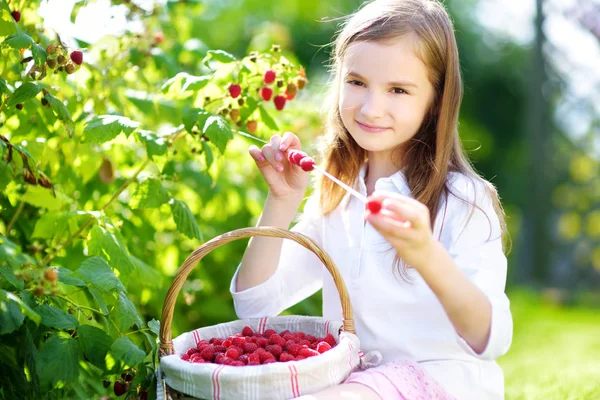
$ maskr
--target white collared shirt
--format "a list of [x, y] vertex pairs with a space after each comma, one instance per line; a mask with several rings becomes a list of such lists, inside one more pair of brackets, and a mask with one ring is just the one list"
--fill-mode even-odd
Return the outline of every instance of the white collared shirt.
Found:
[[[511, 345], [513, 326], [510, 304], [505, 292], [507, 260], [502, 249], [499, 221], [482, 183], [457, 173], [450, 173], [447, 179], [452, 192], [485, 210], [486, 215], [452, 195], [441, 201], [433, 232], [461, 271], [485, 293], [492, 305], [492, 318], [489, 342], [482, 354], [477, 354], [457, 333], [438, 299], [415, 269], [407, 269], [412, 285], [404, 281], [393, 271], [394, 249], [370, 224], [364, 222], [365, 205], [349, 193], [330, 215], [323, 217], [318, 213], [318, 198], [314, 195], [307, 200], [301, 220], [290, 230], [305, 234], [320, 244], [332, 259], [343, 277], [352, 303], [356, 330], [364, 353], [377, 349], [383, 356], [383, 363], [395, 360], [408, 359], [417, 360], [451, 394], [458, 399], [504, 399], [504, 380], [502, 371], [495, 360], [506, 353]], [[313, 253], [291, 240], [284, 240], [278, 269], [266, 282], [236, 293], [237, 270], [232, 280], [230, 288], [238, 318], [273, 317], [323, 288], [323, 317], [332, 320], [342, 320], [340, 299], [331, 276]], [[412, 197], [403, 173], [399, 171], [390, 177], [377, 179], [374, 190], [400, 193]], [[366, 196], [364, 179], [366, 168], [364, 164], [354, 187]]]

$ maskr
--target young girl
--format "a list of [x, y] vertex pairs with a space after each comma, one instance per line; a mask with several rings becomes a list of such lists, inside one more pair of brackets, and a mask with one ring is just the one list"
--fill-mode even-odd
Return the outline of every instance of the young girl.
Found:
[[[508, 352], [512, 338], [512, 318], [505, 290], [507, 262], [503, 249], [504, 217], [495, 188], [476, 174], [463, 152], [457, 129], [462, 87], [457, 47], [451, 22], [443, 6], [437, 0], [376, 0], [359, 9], [344, 25], [335, 43], [327, 132], [321, 153], [322, 167], [363, 194], [382, 203], [382, 210], [374, 215], [365, 209], [365, 204], [325, 177], [321, 177], [318, 189], [307, 201], [302, 218], [291, 230], [310, 236], [326, 250], [342, 273], [353, 305], [356, 330], [364, 353], [377, 349], [384, 358], [379, 366], [352, 373], [344, 383], [303, 399], [504, 399], [503, 372], [494, 360]], [[230, 286], [239, 318], [274, 316], [323, 288], [323, 318], [340, 320], [341, 306], [333, 281], [314, 254], [292, 241], [272, 238], [253, 237]], [[262, 149], [252, 146], [249, 151], [271, 189], [258, 225], [288, 229], [304, 197], [310, 175], [286, 159], [287, 150], [302, 148], [297, 136], [287, 131], [283, 136], [274, 136]]]

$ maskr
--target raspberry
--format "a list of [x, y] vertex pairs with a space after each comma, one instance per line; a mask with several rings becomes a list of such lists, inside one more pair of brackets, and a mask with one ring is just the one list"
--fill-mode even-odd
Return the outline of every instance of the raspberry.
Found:
[[266, 359], [263, 363], [264, 364], [268, 364], [277, 362], [278, 361], [274, 358], [270, 358]]
[[236, 348], [230, 348], [225, 354], [225, 356], [232, 359], [232, 360], [236, 360], [239, 358], [240, 354]]
[[116, 396], [121, 396], [127, 392], [127, 387], [125, 383], [120, 381], [116, 381], [114, 384], [114, 388], [113, 389]]
[[58, 278], [58, 272], [53, 268], [49, 268], [45, 270], [44, 275], [45, 279], [51, 282], [55, 282]]
[[251, 327], [247, 326], [245, 326], [242, 330], [242, 332], [241, 332], [243, 336], [253, 336], [254, 334], [254, 333]]
[[210, 346], [206, 348], [201, 352], [199, 353], [202, 358], [209, 361], [212, 361], [215, 356], [216, 351], [214, 347], [212, 346]]
[[193, 356], [195, 357], [190, 357], [190, 361], [193, 363], [206, 363], [208, 362], [201, 357], [199, 356]]
[[272, 354], [268, 352], [263, 352], [265, 353], [261, 353], [259, 357], [260, 357], [260, 362], [264, 364], [266, 360], [271, 359], [275, 360], [275, 356]]
[[289, 341], [294, 341], [295, 336], [290, 333], [283, 334], [282, 332], [282, 336], [286, 343]]
[[215, 345], [214, 348], [215, 346], [215, 351], [218, 352], [225, 353], [227, 351], [227, 347], [226, 347], [222, 345]]
[[229, 347], [233, 344], [232, 343], [230, 339], [229, 339], [222, 341], [222, 345], [228, 348]]
[[276, 344], [272, 344], [272, 345], [267, 346], [265, 350], [269, 353], [271, 353], [273, 356], [278, 357], [281, 355], [283, 350], [282, 350], [281, 346]]
[[276, 74], [274, 71], [270, 70], [269, 70], [265, 72], [264, 76], [264, 80], [265, 84], [269, 84], [273, 82], [276, 78]]
[[253, 354], [261, 355], [262, 354], [266, 352], [267, 351], [263, 348], [258, 348]]
[[375, 214], [379, 213], [382, 207], [382, 205], [380, 201], [379, 200], [371, 199], [370, 201], [369, 199], [366, 205], [366, 206], [369, 210], [371, 213]]
[[286, 100], [290, 101], [294, 99], [296, 94], [292, 94], [288, 93], [288, 92], [286, 89], [285, 96]]
[[254, 353], [248, 356], [248, 365], [260, 365], [261, 362], [259, 354]]
[[251, 344], [252, 343], [256, 344], [258, 339], [259, 339], [258, 337], [254, 336], [250, 337], [249, 336], [248, 340]]
[[209, 344], [217, 345], [221, 345], [223, 343], [223, 339], [221, 338], [211, 338], [209, 342]]
[[47, 59], [47, 64], [49, 68], [53, 69], [57, 66], [57, 62], [56, 59]]
[[269, 341], [270, 344], [276, 344], [280, 346], [282, 346], [284, 345], [286, 341], [281, 336], [277, 334], [274, 334], [270, 336]]
[[297, 83], [298, 89], [301, 90], [304, 88], [307, 82], [307, 81], [304, 77], [300, 77], [299, 79], [298, 77]]
[[257, 129], [257, 121], [247, 121], [246, 126], [247, 129], [249, 133], [255, 133]]
[[75, 72], [75, 67], [72, 63], [68, 63], [65, 67], [65, 72], [66, 70], [67, 74], [71, 74]]
[[288, 161], [293, 164], [298, 165], [299, 165], [300, 160], [304, 157], [308, 156], [307, 154], [299, 150], [290, 150], [288, 153]]
[[332, 348], [330, 344], [326, 342], [321, 342], [317, 344], [316, 349], [317, 352], [322, 354], [323, 353], [331, 349]]
[[316, 356], [320, 354], [316, 351], [312, 349], [306, 347], [301, 349], [298, 352], [298, 356], [302, 356], [307, 358], [310, 357]]
[[47, 54], [50, 55], [54, 54], [56, 52], [57, 48], [55, 44], [53, 43], [51, 43], [47, 45], [46, 50]]
[[240, 85], [235, 84], [231, 84], [228, 89], [230, 94], [232, 98], [236, 98], [240, 95], [242, 90]]
[[181, 357], [182, 360], [187, 361], [189, 360], [190, 356], [187, 354], [183, 354]]
[[63, 55], [59, 55], [56, 60], [57, 60], [58, 64], [61, 65], [65, 64], [67, 61], [66, 57]]
[[198, 352], [197, 348], [192, 348], [188, 350], [186, 354], [189, 356], [191, 356], [193, 354], [198, 353]]
[[14, 11], [10, 13], [16, 22], [19, 22], [21, 18], [21, 13], [18, 11]]
[[258, 345], [254, 343], [245, 343], [243, 347], [244, 354], [245, 353], [253, 353], [258, 349]]
[[291, 355], [296, 356], [297, 356], [299, 351], [303, 348], [300, 344], [295, 343], [287, 347], [286, 349]]
[[238, 360], [244, 363], [244, 365], [248, 364], [249, 354], [243, 354], [239, 356]]
[[299, 339], [304, 339], [306, 335], [304, 332], [296, 332], [295, 334], [298, 338]]
[[212, 346], [208, 344], [198, 344], [197, 347], [198, 351], [201, 352], [206, 348]]
[[300, 356], [296, 356], [294, 360], [297, 361], [303, 360], [307, 358], [303, 356], [298, 355]]
[[274, 90], [268, 87], [262, 87], [260, 90], [260, 94], [264, 101], [270, 101], [271, 98]]
[[296, 358], [291, 354], [289, 353], [282, 353], [280, 356], [279, 361], [283, 362], [292, 361]]
[[327, 343], [333, 347], [337, 344], [335, 340], [335, 339], [331, 333], [329, 333], [321, 340]]
[[74, 51], [70, 53], [70, 57], [74, 64], [81, 65], [83, 62], [83, 54], [81, 51], [77, 50]]
[[275, 105], [277, 110], [282, 111], [285, 106], [286, 101], [287, 101], [286, 97], [279, 95], [274, 97], [274, 103]]
[[264, 338], [259, 338], [257, 341], [257, 345], [261, 347], [262, 348], [266, 347], [268, 344], [268, 339]]
[[155, 46], [156, 46], [164, 42], [165, 38], [164, 34], [161, 32], [157, 32], [154, 37], [152, 44]]
[[317, 340], [317, 338], [315, 336], [311, 335], [306, 335], [306, 340], [307, 340], [312, 343], [316, 342]]
[[246, 364], [244, 362], [237, 360], [232, 362], [231, 362], [230, 366], [245, 366]]
[[264, 338], [269, 339], [271, 335], [276, 334], [276, 331], [272, 329], [268, 329], [264, 332], [263, 336]]
[[240, 347], [240, 348], [244, 346], [245, 343], [246, 345], [246, 338], [244, 337], [234, 337], [232, 340], [232, 345]]
[[231, 118], [233, 121], [237, 121], [240, 115], [240, 110], [238, 109], [232, 109], [229, 114]]
[[222, 364], [224, 359], [226, 358], [225, 354], [223, 353], [217, 353], [215, 354], [214, 363], [218, 364]]
[[315, 164], [314, 160], [310, 157], [307, 156], [301, 159], [299, 164], [302, 169], [307, 172], [312, 171], [314, 168]]
[[15, 105], [16, 109], [18, 110], [22, 110], [24, 106], [23, 103], [19, 103]]
[[296, 95], [298, 90], [297, 86], [293, 83], [289, 83], [286, 90], [286, 94], [288, 94], [292, 96], [294, 96]]
[[225, 356], [222, 360], [221, 364], [228, 365], [230, 365], [235, 361], [230, 358], [226, 357]]

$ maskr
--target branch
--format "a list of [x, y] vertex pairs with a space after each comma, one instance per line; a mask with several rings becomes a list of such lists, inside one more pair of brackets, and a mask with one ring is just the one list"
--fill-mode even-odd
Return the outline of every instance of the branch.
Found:
[[25, 202], [21, 201], [13, 217], [9, 223], [6, 228], [6, 236], [8, 237], [13, 226], [22, 212], [24, 208]]

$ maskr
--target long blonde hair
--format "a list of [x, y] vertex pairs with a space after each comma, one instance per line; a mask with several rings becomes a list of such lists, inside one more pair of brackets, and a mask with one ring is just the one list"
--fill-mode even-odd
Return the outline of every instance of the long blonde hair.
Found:
[[[482, 182], [492, 199], [494, 209], [500, 221], [502, 236], [507, 237], [505, 217], [497, 192], [493, 185], [481, 178], [468, 160], [458, 135], [458, 114], [463, 92], [458, 52], [453, 25], [443, 5], [438, 0], [376, 0], [366, 4], [354, 13], [348, 16], [337, 36], [331, 60], [330, 72], [333, 80], [325, 107], [327, 114], [326, 133], [321, 139], [319, 150], [319, 159], [326, 170], [352, 187], [367, 156], [366, 151], [356, 143], [343, 124], [338, 107], [342, 77], [342, 63], [348, 47], [354, 42], [386, 42], [407, 34], [415, 34], [417, 38], [417, 56], [427, 65], [429, 78], [435, 90], [434, 100], [419, 130], [412, 139], [401, 145], [394, 151], [394, 159], [402, 161], [408, 185], [414, 198], [426, 205], [430, 210], [432, 230], [442, 198], [452, 192], [447, 183], [448, 172], [457, 172]], [[318, 184], [322, 213], [327, 216], [339, 205], [346, 192], [329, 179], [321, 178]], [[400, 267], [401, 261], [397, 256], [394, 264], [405, 278], [407, 269]]]

